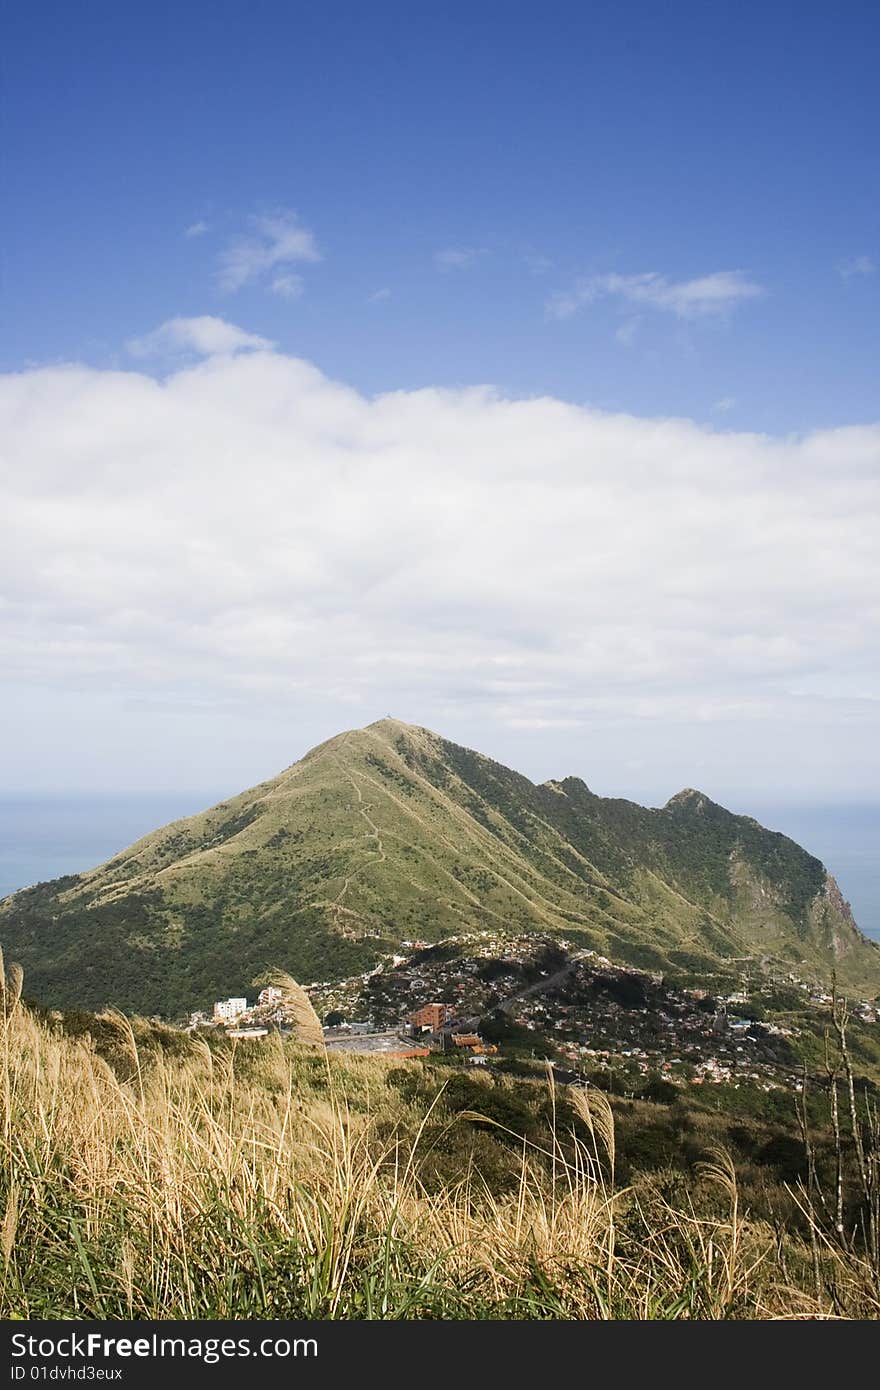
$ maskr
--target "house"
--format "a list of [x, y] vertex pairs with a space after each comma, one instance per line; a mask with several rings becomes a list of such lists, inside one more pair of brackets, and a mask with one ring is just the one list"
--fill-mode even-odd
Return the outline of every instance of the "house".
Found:
[[258, 1004], [262, 1006], [275, 1006], [283, 1003], [283, 992], [280, 988], [273, 986], [268, 986], [261, 991], [258, 997]]
[[214, 1003], [213, 1017], [215, 1023], [226, 1023], [233, 1022], [247, 1011], [247, 999], [242, 997], [232, 997]]

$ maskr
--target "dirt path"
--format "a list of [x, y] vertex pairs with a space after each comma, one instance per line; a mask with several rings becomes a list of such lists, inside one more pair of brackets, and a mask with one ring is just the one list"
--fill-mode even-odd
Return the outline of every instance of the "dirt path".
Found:
[[377, 854], [345, 877], [342, 887], [333, 904], [338, 919], [338, 911], [349, 911], [342, 906], [351, 883], [363, 870], [371, 865], [386, 862], [387, 856], [379, 829], [365, 807], [362, 792], [353, 775], [348, 772], [338, 758], [335, 760], [356, 794], [357, 803], [353, 808], [366, 822], [369, 828], [363, 835], [367, 838], [375, 838]]

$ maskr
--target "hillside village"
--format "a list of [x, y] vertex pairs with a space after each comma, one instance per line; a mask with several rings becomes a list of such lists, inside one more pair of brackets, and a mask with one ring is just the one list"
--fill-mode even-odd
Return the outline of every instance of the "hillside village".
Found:
[[[663, 976], [616, 965], [592, 951], [576, 950], [554, 937], [501, 938], [486, 932], [433, 945], [411, 940], [380, 966], [339, 983], [315, 982], [306, 988], [322, 1022], [327, 1050], [410, 1058], [438, 1055], [450, 1062], [485, 1067], [503, 1065], [513, 1058], [552, 1062], [560, 1079], [598, 1084], [632, 1093], [653, 1076], [679, 1086], [750, 1083], [766, 1090], [802, 1087], [802, 1010], [828, 1010], [831, 995], [788, 975], [762, 978], [757, 984], [722, 976], [698, 986], [665, 981]], [[269, 985], [251, 1006], [243, 996], [216, 1001], [212, 1014], [192, 1014], [188, 1027], [221, 1029], [235, 1039], [264, 1038], [271, 1030], [290, 1031], [282, 990]], [[878, 1004], [858, 1004], [854, 1015], [864, 1024], [878, 1026]]]

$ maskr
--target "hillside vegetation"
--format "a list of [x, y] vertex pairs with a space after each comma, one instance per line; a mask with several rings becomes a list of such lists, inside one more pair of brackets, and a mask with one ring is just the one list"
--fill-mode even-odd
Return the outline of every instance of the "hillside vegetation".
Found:
[[[814, 1158], [833, 1192], [834, 1154], [810, 1158], [784, 1135], [769, 1143], [767, 1162], [792, 1171], [765, 1191], [766, 1213], [750, 1212], [733, 1159], [713, 1143], [729, 1121], [694, 1110], [684, 1127], [667, 1124], [666, 1158], [647, 1144], [647, 1111], [665, 1116], [669, 1105], [644, 1103], [634, 1119], [600, 1092], [565, 1091], [545, 1082], [449, 1074], [412, 1064], [323, 1054], [274, 1039], [234, 1046], [111, 1014], [96, 1018], [36, 1014], [22, 1006], [14, 979], [0, 992], [0, 1232], [0, 1318], [644, 1319], [877, 1316], [877, 1265], [860, 1232], [877, 1235], [869, 1204], [851, 1206], [853, 1147], [842, 1102], [845, 1199], [841, 1240], [823, 1216]], [[876, 1119], [859, 1152], [876, 1166]]]
[[819, 861], [784, 836], [725, 810], [696, 791], [681, 792], [660, 810], [596, 796], [577, 777], [542, 785], [423, 729], [385, 720], [329, 740], [278, 776], [207, 811], [157, 830], [96, 869], [21, 891], [0, 904], [0, 941], [9, 957], [24, 964], [33, 996], [59, 1006], [105, 1004], [171, 1018], [222, 995], [247, 989], [275, 964], [304, 980], [331, 981], [368, 969], [409, 938], [433, 942], [464, 931], [554, 932], [610, 958], [650, 969], [694, 971], [745, 958], [780, 961], [807, 978], [836, 976], [854, 992], [872, 995], [880, 988], [880, 950], [859, 933], [836, 885]]

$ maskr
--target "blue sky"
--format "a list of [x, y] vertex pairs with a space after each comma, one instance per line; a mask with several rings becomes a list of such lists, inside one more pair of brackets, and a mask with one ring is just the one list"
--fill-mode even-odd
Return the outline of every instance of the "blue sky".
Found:
[[[112, 365], [126, 340], [177, 314], [227, 316], [364, 391], [489, 382], [513, 394], [550, 394], [612, 410], [685, 415], [725, 427], [786, 432], [875, 419], [880, 385], [876, 332], [880, 306], [878, 180], [880, 13], [873, 4], [507, 3], [130, 3], [45, 4], [6, 6], [6, 203], [16, 214], [4, 229], [5, 367], [64, 359]], [[302, 294], [284, 299], [263, 276], [230, 293], [217, 282], [218, 259], [231, 241], [279, 210], [295, 213], [314, 239], [322, 260], [285, 268], [302, 276]], [[579, 285], [651, 275], [678, 284], [733, 271], [761, 291], [693, 318], [616, 293], [602, 293], [562, 319], [547, 310]]]
[[323, 737], [388, 714], [434, 727], [540, 777], [577, 772], [598, 790], [660, 802], [687, 783], [739, 804], [871, 800], [880, 774], [880, 547], [880, 222], [878, 194], [880, 12], [874, 4], [410, 3], [28, 3], [7, 4], [3, 61], [4, 181], [0, 564], [0, 758], [9, 791], [234, 790], [272, 774]]

